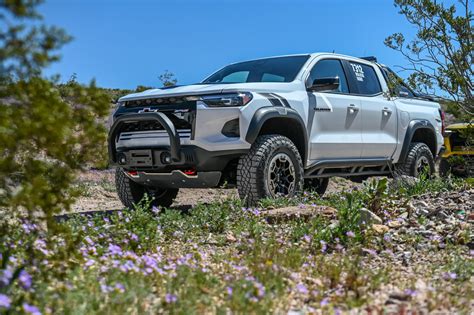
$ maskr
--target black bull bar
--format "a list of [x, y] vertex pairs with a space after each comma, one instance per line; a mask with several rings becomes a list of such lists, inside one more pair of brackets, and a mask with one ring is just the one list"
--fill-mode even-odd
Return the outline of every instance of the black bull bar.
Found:
[[126, 123], [142, 121], [157, 121], [162, 125], [168, 134], [170, 141], [170, 154], [173, 161], [179, 161], [181, 157], [180, 153], [181, 149], [180, 137], [175, 127], [170, 119], [164, 114], [160, 112], [146, 112], [148, 113], [130, 114], [125, 114], [116, 118], [108, 134], [108, 145], [109, 157], [112, 164], [117, 164], [116, 146], [116, 142], [122, 127]]

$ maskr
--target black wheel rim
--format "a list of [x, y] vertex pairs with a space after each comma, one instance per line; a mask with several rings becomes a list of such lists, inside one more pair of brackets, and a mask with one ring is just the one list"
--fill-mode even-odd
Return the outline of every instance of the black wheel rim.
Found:
[[270, 194], [274, 197], [281, 196], [287, 196], [293, 194], [295, 190], [295, 186], [296, 178], [294, 165], [290, 157], [285, 153], [277, 153], [271, 160], [269, 164], [269, 169], [267, 179]]
[[427, 170], [429, 171], [430, 165], [428, 158], [424, 156], [422, 156], [418, 158], [418, 159], [415, 166], [415, 176], [417, 177]]

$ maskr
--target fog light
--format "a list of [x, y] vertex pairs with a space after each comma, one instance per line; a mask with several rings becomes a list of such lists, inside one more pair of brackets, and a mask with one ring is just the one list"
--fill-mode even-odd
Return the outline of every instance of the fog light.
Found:
[[118, 163], [121, 165], [125, 165], [127, 163], [127, 159], [125, 154], [123, 153], [119, 153], [117, 159], [118, 159]]
[[173, 161], [172, 160], [170, 153], [166, 152], [163, 152], [160, 156], [161, 163], [164, 164], [169, 164]]

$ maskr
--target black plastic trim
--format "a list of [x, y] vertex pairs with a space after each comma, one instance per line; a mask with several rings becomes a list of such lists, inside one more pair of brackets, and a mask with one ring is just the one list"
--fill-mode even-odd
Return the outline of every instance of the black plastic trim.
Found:
[[[407, 156], [410, 144], [411, 144], [413, 137], [415, 133], [418, 129], [427, 129], [431, 131], [436, 139], [437, 139], [436, 135], [436, 131], [433, 125], [427, 120], [422, 119], [420, 120], [412, 120], [409, 124], [406, 131], [402, 148], [399, 159], [398, 158], [398, 163], [403, 163]], [[435, 152], [437, 152], [437, 143], [435, 140]]]
[[386, 158], [377, 158], [359, 159], [356, 158], [352, 159], [338, 159], [322, 160], [318, 161], [310, 166], [305, 170], [305, 177], [311, 177], [312, 173], [321, 169], [330, 168], [346, 168], [351, 167], [364, 166], [368, 167], [389, 165], [390, 160]]
[[254, 114], [249, 125], [248, 131], [246, 135], [245, 140], [250, 143], [253, 144], [256, 139], [257, 138], [262, 127], [267, 120], [274, 118], [281, 118], [291, 120], [295, 122], [302, 128], [304, 136], [304, 148], [305, 154], [304, 161], [306, 161], [308, 152], [307, 146], [308, 144], [308, 137], [304, 122], [301, 117], [297, 111], [291, 108], [283, 107], [262, 107], [257, 110]]
[[111, 162], [114, 164], [117, 162], [116, 157], [116, 144], [117, 138], [123, 125], [128, 122], [143, 121], [149, 121], [154, 120], [160, 123], [164, 127], [168, 134], [170, 139], [170, 152], [171, 156], [174, 161], [179, 161], [181, 156], [180, 151], [181, 147], [179, 134], [171, 121], [166, 115], [160, 112], [146, 112], [148, 113], [131, 114], [127, 114], [117, 117], [112, 126], [109, 132], [108, 139], [109, 157]]

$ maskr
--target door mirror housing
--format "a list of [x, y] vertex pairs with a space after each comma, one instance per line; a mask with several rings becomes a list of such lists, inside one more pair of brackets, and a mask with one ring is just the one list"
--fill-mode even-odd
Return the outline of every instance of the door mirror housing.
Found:
[[325, 78], [319, 78], [314, 80], [312, 84], [308, 88], [308, 90], [314, 92], [331, 91], [336, 90], [339, 88], [340, 82], [339, 77], [329, 77]]

